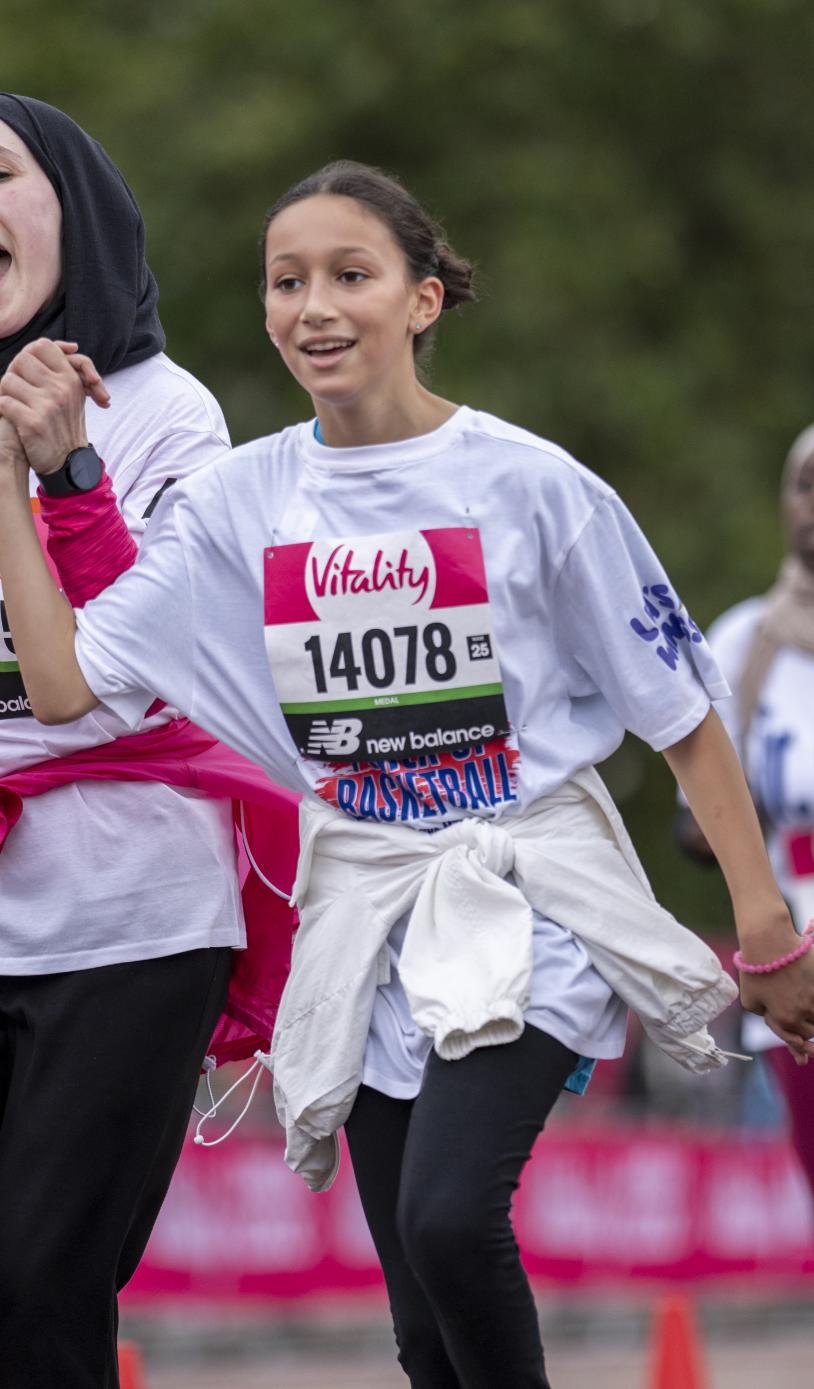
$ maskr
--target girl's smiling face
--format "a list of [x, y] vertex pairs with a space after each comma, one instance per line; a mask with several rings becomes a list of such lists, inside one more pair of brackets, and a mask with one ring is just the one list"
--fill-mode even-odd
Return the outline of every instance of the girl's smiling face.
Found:
[[319, 194], [292, 204], [277, 215], [268, 228], [265, 247], [266, 292], [265, 301], [267, 331], [292, 374], [317, 403], [342, 407], [373, 395], [388, 395], [415, 382], [412, 340], [419, 320], [425, 328], [439, 314], [444, 287], [433, 277], [418, 284], [410, 280], [406, 257], [383, 221], [355, 199], [341, 195]]
[[20, 331], [56, 295], [61, 279], [61, 245], [62, 211], [56, 192], [26, 145], [6, 123], [0, 121], [0, 339], [9, 337]]

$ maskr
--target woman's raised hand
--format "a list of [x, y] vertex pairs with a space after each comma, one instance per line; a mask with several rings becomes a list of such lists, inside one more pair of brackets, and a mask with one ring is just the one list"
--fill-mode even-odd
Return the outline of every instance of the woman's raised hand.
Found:
[[61, 467], [70, 452], [88, 443], [84, 415], [85, 396], [89, 393], [100, 405], [107, 405], [109, 398], [103, 384], [90, 359], [78, 353], [76, 344], [39, 339], [23, 348], [0, 380], [0, 414], [13, 425], [25, 450], [30, 465], [37, 473], [48, 473]]
[[80, 376], [86, 395], [93, 399], [95, 403], [103, 408], [107, 408], [110, 403], [110, 397], [102, 379], [90, 358], [78, 352], [78, 343], [58, 340], [54, 343], [65, 355], [70, 365]]

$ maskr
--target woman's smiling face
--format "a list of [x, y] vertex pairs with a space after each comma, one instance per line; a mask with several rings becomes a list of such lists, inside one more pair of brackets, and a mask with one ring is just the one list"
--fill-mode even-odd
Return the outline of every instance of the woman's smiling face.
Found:
[[55, 190], [26, 145], [6, 123], [0, 121], [0, 339], [10, 337], [25, 327], [56, 294], [61, 280], [61, 245], [62, 211]]
[[410, 281], [406, 258], [383, 221], [357, 201], [344, 195], [319, 194], [292, 204], [276, 216], [267, 230], [265, 253], [266, 283], [265, 301], [267, 329], [290, 371], [315, 401], [336, 405], [352, 403], [371, 388], [394, 386], [413, 375], [412, 339], [421, 286]]

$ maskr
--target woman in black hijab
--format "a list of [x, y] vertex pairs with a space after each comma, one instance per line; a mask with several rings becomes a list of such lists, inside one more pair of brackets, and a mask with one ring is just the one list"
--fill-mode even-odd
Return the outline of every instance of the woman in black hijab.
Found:
[[77, 341], [103, 375], [152, 357], [164, 350], [165, 340], [157, 309], [158, 288], [144, 257], [144, 226], [133, 194], [103, 148], [66, 115], [40, 101], [0, 93], [0, 121], [22, 140], [54, 191], [62, 211], [61, 278], [55, 293], [17, 330], [3, 337], [0, 317], [0, 369], [4, 370], [23, 346], [39, 337]]
[[[115, 1389], [116, 1291], [128, 1280], [141, 1256], [179, 1155], [201, 1062], [225, 996], [232, 948], [243, 941], [229, 804], [189, 797], [162, 784], [102, 781], [65, 784], [29, 799], [0, 856], [0, 1372], [5, 1389]], [[144, 229], [133, 195], [103, 149], [67, 116], [37, 100], [3, 94], [0, 98], [0, 373], [30, 343], [63, 360], [57, 342], [73, 342], [96, 363], [111, 404], [98, 387], [86, 407], [87, 447], [57, 459], [46, 490], [59, 497], [109, 485], [95, 456], [103, 458], [130, 533], [138, 540], [161, 490], [229, 447], [223, 416], [210, 393], [165, 356], [155, 281], [144, 258]], [[115, 719], [93, 715], [61, 729], [42, 727], [30, 713], [4, 616], [0, 607], [0, 776], [122, 737], [127, 729]], [[16, 431], [0, 417], [0, 466], [25, 467]], [[173, 716], [163, 708], [146, 721], [152, 728]]]

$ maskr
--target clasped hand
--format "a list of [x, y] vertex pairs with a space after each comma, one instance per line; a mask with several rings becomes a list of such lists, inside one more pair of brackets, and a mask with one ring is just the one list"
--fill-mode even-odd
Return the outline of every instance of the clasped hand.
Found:
[[741, 1000], [745, 1009], [763, 1016], [771, 1030], [785, 1042], [798, 1064], [805, 1064], [814, 1054], [814, 1004], [814, 949], [792, 964], [769, 974], [741, 974], [740, 983]]
[[19, 467], [25, 462], [40, 475], [60, 469], [70, 451], [88, 444], [84, 412], [85, 397], [89, 396], [102, 408], [110, 404], [110, 398], [91, 359], [80, 353], [76, 343], [40, 339], [22, 348], [0, 380], [0, 465]]

